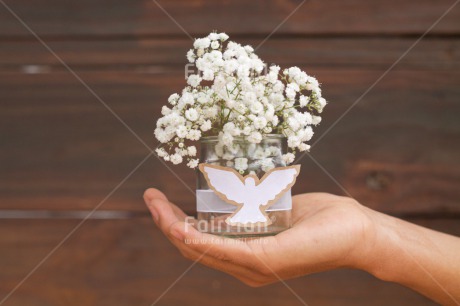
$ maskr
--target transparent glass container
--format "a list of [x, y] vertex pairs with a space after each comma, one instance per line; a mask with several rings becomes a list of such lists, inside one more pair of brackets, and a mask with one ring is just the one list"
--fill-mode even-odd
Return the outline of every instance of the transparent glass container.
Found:
[[[231, 148], [219, 145], [217, 137], [205, 137], [201, 139], [200, 148], [200, 163], [204, 163], [208, 164], [232, 168], [236, 170], [243, 176], [250, 174], [256, 174], [260, 180], [266, 172], [275, 167], [284, 167], [286, 165], [281, 156], [287, 152], [286, 138], [282, 135], [275, 134], [265, 135], [263, 140], [258, 144], [253, 144], [249, 142], [242, 137], [235, 137]], [[275, 204], [269, 207], [265, 210], [267, 217], [270, 218], [271, 224], [267, 225], [262, 225], [251, 224], [235, 226], [228, 225], [225, 221], [235, 211], [237, 207], [232, 205], [223, 203], [217, 199], [209, 198], [205, 208], [197, 202], [197, 225], [198, 230], [212, 234], [232, 237], [236, 238], [274, 235], [291, 227], [291, 209], [292, 205], [280, 207]], [[213, 192], [209, 187], [203, 174], [197, 169], [197, 198], [204, 194], [210, 196]], [[291, 203], [291, 195], [290, 190], [284, 195], [285, 201]], [[242, 171], [241, 163], [241, 159], [247, 159], [247, 168]]]

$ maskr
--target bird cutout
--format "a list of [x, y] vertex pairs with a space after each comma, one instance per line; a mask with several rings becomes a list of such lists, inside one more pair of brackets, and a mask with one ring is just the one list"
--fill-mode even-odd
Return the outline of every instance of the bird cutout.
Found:
[[250, 174], [243, 177], [235, 170], [231, 168], [201, 163], [198, 168], [204, 175], [209, 187], [223, 200], [228, 203], [238, 207], [234, 213], [225, 220], [226, 223], [233, 226], [244, 226], [248, 224], [253, 224], [257, 226], [269, 226], [272, 222], [265, 211], [281, 197], [281, 196], [293, 186], [300, 171], [300, 165], [274, 168], [269, 171], [260, 179], [254, 174]]

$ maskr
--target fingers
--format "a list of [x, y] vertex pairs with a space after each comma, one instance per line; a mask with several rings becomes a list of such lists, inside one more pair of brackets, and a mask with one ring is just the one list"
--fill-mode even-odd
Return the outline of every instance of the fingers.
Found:
[[251, 284], [256, 279], [261, 279], [258, 266], [259, 262], [250, 249], [243, 241], [220, 237], [200, 232], [187, 222], [178, 218], [174, 212], [170, 203], [161, 199], [154, 199], [149, 203], [149, 207], [154, 211], [158, 213], [158, 219], [156, 219], [156, 223], [160, 229], [171, 242], [179, 249], [183, 256], [191, 260], [197, 261], [207, 266], [224, 272], [236, 277], [246, 283]]
[[183, 218], [175, 212], [171, 203], [160, 198], [156, 198], [151, 200], [147, 205], [153, 217], [155, 222], [157, 225], [165, 235], [170, 236], [171, 232], [170, 233], [170, 228], [175, 224], [180, 222], [180, 223], [184, 224], [185, 217]]
[[266, 273], [262, 272], [264, 268], [261, 264], [260, 260], [254, 252], [257, 248], [253, 248], [243, 241], [216, 236], [200, 232], [190, 224], [186, 218], [186, 214], [176, 206], [168, 201], [167, 197], [161, 192], [155, 189], [148, 189], [144, 194], [144, 199], [157, 225], [165, 235], [180, 251], [187, 258], [193, 260], [210, 267], [227, 273], [252, 286], [258, 286], [269, 283], [267, 280], [273, 281], [272, 277], [267, 277]]
[[220, 271], [224, 272], [237, 278], [241, 281], [251, 286], [259, 286], [275, 281], [274, 275], [266, 270], [259, 257], [255, 255], [244, 241], [220, 237], [204, 233], [199, 232], [192, 225], [182, 222], [177, 222], [171, 226], [171, 233], [170, 240], [180, 251], [184, 257]]
[[154, 219], [158, 218], [158, 214], [152, 201], [156, 200], [160, 200], [168, 202], [171, 207], [171, 208], [178, 218], [182, 220], [185, 219], [187, 215], [178, 207], [170, 202], [169, 203], [167, 198], [162, 192], [158, 190], [153, 188], [148, 188], [144, 193], [144, 200], [148, 207], [151, 212]]
[[225, 262], [236, 262], [240, 264], [245, 262], [247, 258], [251, 258], [252, 256], [250, 248], [242, 241], [233, 239], [225, 238], [200, 232], [189, 224], [188, 224], [182, 222], [174, 224], [171, 228], [172, 235], [187, 247], [199, 253], [204, 253], [205, 251], [208, 255]]
[[159, 198], [160, 199], [162, 199], [166, 201], [168, 200], [166, 196], [160, 191], [158, 189], [152, 188], [148, 188], [144, 193], [144, 200], [147, 205], [151, 200]]
[[244, 283], [254, 285], [255, 280], [260, 282], [262, 280], [260, 276], [256, 270], [252, 269], [233, 263], [227, 261], [223, 261], [215, 258], [211, 256], [205, 252], [202, 253], [194, 250], [193, 248], [189, 248], [188, 246], [195, 243], [200, 243], [191, 241], [186, 243], [186, 246], [180, 241], [174, 238], [177, 242], [172, 242], [179, 250], [184, 257], [188, 259], [199, 263], [209, 267], [223, 272], [235, 277]]

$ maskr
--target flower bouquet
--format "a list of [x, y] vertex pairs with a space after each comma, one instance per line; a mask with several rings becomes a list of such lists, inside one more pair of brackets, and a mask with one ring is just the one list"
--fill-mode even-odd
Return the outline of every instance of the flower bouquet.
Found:
[[161, 144], [156, 151], [159, 157], [174, 164], [185, 162], [191, 168], [198, 168], [197, 200], [198, 226], [200, 230], [223, 235], [238, 236], [274, 234], [290, 227], [291, 194], [290, 190], [299, 171], [299, 166], [288, 166], [295, 161], [295, 153], [309, 150], [308, 142], [313, 136], [312, 126], [319, 124], [321, 120], [320, 114], [326, 104], [317, 80], [297, 67], [292, 67], [281, 71], [279, 66], [274, 65], [268, 66], [254, 53], [254, 49], [248, 45], [244, 46], [229, 40], [225, 33], [210, 33], [207, 37], [196, 39], [191, 50], [187, 51], [187, 60], [195, 69], [187, 78], [187, 86], [179, 93], [172, 94], [168, 99], [169, 105], [162, 106], [162, 117], [158, 119], [154, 135]]

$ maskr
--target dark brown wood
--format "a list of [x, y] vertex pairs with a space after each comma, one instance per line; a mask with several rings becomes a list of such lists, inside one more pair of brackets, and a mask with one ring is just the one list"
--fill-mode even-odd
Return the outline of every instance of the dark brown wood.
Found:
[[[460, 152], [460, 126], [456, 116], [460, 111], [458, 102], [460, 74], [455, 70], [392, 71], [346, 116], [323, 138], [312, 148], [312, 156], [341, 184], [355, 197], [366, 205], [389, 213], [422, 212], [459, 212]], [[0, 117], [2, 137], [0, 156], [2, 170], [0, 180], [0, 207], [4, 209], [93, 209], [148, 154], [148, 150], [94, 97], [68, 73], [58, 73], [31, 75], [12, 73], [0, 75], [0, 90], [4, 99], [0, 103], [2, 110]], [[170, 94], [181, 89], [185, 83], [182, 74], [149, 74], [118, 72], [78, 73], [110, 107], [153, 149], [157, 144], [152, 133], [161, 108]], [[141, 197], [144, 189], [151, 187], [162, 189], [172, 200], [188, 211], [194, 210], [194, 197], [195, 173], [185, 167], [168, 166], [184, 181], [185, 186], [156, 157], [150, 157], [100, 208], [107, 209], [145, 210]], [[356, 100], [381, 75], [382, 71], [311, 69], [305, 68], [322, 81], [325, 95], [330, 102], [324, 114], [323, 123], [316, 129], [315, 142]], [[294, 189], [295, 193], [317, 191], [344, 193], [309, 157], [303, 157], [300, 177]]]
[[[68, 36], [123, 35], [175, 35], [186, 37], [182, 30], [158, 7], [157, 3], [188, 32], [195, 36], [215, 29], [233, 34], [256, 34], [266, 36], [280, 24], [301, 4], [301, 0], [277, 1], [247, 1], [243, 0], [231, 1], [200, 1], [196, 0], [168, 1], [121, 1], [79, 1], [78, 5], [63, 1], [52, 0], [31, 2], [25, 0], [5, 1], [18, 16], [40, 35]], [[343, 1], [339, 0], [317, 1], [308, 1], [277, 30], [277, 35], [290, 34], [398, 34], [422, 34], [455, 2], [450, 0], [413, 0], [409, 1], [387, 0], [370, 1], [362, 0]], [[0, 13], [2, 24], [0, 28], [0, 37], [30, 37], [30, 35], [7, 10], [2, 7]], [[431, 33], [444, 34], [459, 34], [460, 10], [454, 9], [433, 29]]]
[[[429, 162], [393, 162], [382, 160], [364, 158], [358, 158], [348, 165], [346, 187], [352, 195], [356, 195], [361, 202], [378, 209], [390, 211], [395, 210], [402, 214], [419, 213], [429, 214], [434, 212], [447, 214], [451, 212], [460, 212], [460, 206], [458, 202], [459, 195], [456, 191], [460, 182], [460, 172], [457, 164], [451, 165], [439, 163], [435, 165]], [[426, 153], [420, 153], [417, 158], [427, 158]], [[435, 195], [444, 195], [442, 200]], [[428, 167], [432, 169], [429, 172], [425, 171]], [[433, 139], [437, 138], [433, 134]], [[433, 152], [431, 156], [437, 154]]]
[[[3, 305], [7, 306], [18, 305], [150, 305], [192, 264], [183, 258], [155, 227], [149, 218], [126, 220], [89, 220], [41, 266]], [[382, 282], [363, 272], [346, 270], [317, 274], [286, 282], [308, 305], [435, 305], [423, 297], [399, 285]], [[158, 305], [176, 305], [183, 303], [190, 305], [213, 305], [220, 304], [235, 305], [298, 305], [302, 303], [281, 283], [255, 289], [248, 287], [229, 276], [196, 264], [176, 285], [161, 298]], [[4, 297], [20, 280], [56, 246], [76, 224], [79, 220], [2, 220], [0, 227], [0, 298]], [[460, 227], [457, 220], [417, 220], [422, 225], [456, 235], [460, 235]]]
[[[335, 69], [357, 69], [378, 70], [388, 68], [415, 42], [416, 38], [301, 38], [279, 38], [275, 37], [262, 44], [256, 52], [267, 64], [275, 63], [284, 67], [298, 65], [309, 67], [329, 67]], [[162, 73], [172, 70], [183, 71], [187, 61], [184, 54], [192, 47], [192, 42], [186, 38], [182, 39], [167, 39], [157, 39], [61, 41], [46, 41], [50, 48], [71, 67], [78, 71], [122, 70], [157, 73]], [[0, 44], [0, 71], [8, 71], [29, 73], [57, 71], [65, 69], [57, 59], [37, 41], [14, 41]], [[425, 38], [399, 62], [395, 69], [433, 69], [458, 70], [460, 65], [460, 41], [455, 39]], [[262, 40], [258, 38], [235, 38], [239, 43], [257, 46]]]
[[[284, 23], [285, 18], [303, 1], [299, 0], [274, 1], [122, 0], [43, 1], [5, 0], [8, 6], [57, 53], [132, 130], [127, 129], [34, 38], [4, 6], [0, 4], [0, 301], [96, 206], [99, 210], [34, 273], [2, 306], [47, 305], [152, 305], [190, 265], [153, 225], [142, 199], [144, 189], [157, 187], [189, 214], [194, 214], [195, 173], [184, 166], [166, 166], [153, 156], [141, 163], [156, 144], [152, 133], [161, 108], [170, 94], [184, 88], [185, 54], [193, 42], [157, 4], [195, 38], [215, 30], [228, 32], [232, 40], [257, 46], [277, 28], [256, 52], [265, 62], [304, 68], [322, 82], [324, 95], [330, 102], [324, 113], [323, 122], [315, 131], [311, 155], [301, 159], [302, 170], [293, 193], [320, 191], [350, 195], [368, 207], [407, 218], [423, 226], [460, 236], [460, 122], [457, 117], [460, 112], [460, 8], [453, 8], [366, 96], [361, 95], [453, 4], [455, 0], [323, 0], [308, 0]], [[286, 282], [309, 305], [435, 305], [423, 297], [399, 285], [382, 282], [363, 272], [345, 270], [317, 274]], [[281, 283], [254, 290], [219, 272], [196, 265], [160, 299], [158, 305], [301, 305], [295, 296]], [[337, 120], [358, 100], [358, 104], [335, 125]]]

